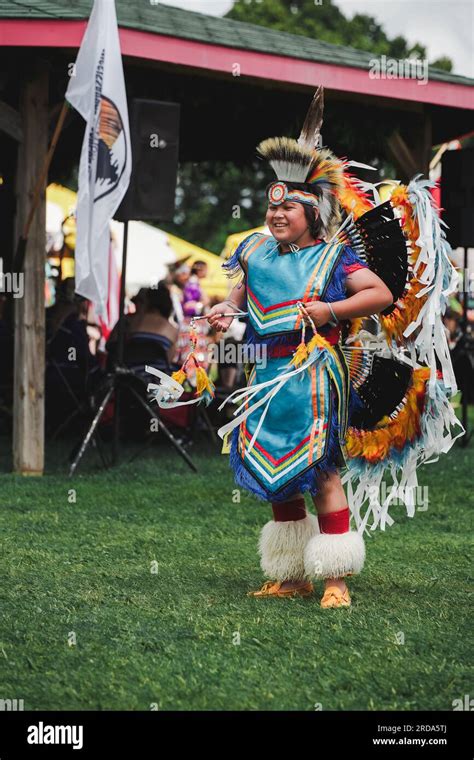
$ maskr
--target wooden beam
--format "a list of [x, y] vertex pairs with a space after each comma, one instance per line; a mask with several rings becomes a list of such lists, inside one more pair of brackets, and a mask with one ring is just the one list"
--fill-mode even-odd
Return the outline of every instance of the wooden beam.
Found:
[[[45, 299], [44, 295], [46, 226], [46, 179], [43, 184], [41, 199], [31, 226], [25, 256], [23, 274], [23, 297], [14, 299], [15, 313], [15, 340], [13, 443], [13, 467], [15, 472], [25, 475], [42, 475], [44, 467], [44, 385], [45, 363]], [[15, 237], [20, 238], [31, 206], [34, 191], [48, 148], [48, 75], [46, 66], [39, 61], [32, 69], [31, 78], [23, 83], [20, 98], [20, 112], [22, 120], [24, 137], [19, 147], [16, 181], [17, 209]]]
[[6, 134], [18, 142], [22, 142], [23, 138], [22, 120], [20, 114], [13, 108], [0, 100], [0, 131]]
[[422, 173], [425, 178], [429, 178], [429, 172], [432, 150], [432, 125], [431, 116], [428, 110], [424, 109], [422, 120], [413, 125], [410, 132], [412, 148], [408, 146], [405, 140], [398, 131], [394, 132], [387, 141], [388, 150], [392, 159], [396, 165], [400, 175], [399, 179], [407, 181], [417, 174]]
[[416, 160], [410, 149], [403, 138], [397, 130], [390, 137], [387, 141], [388, 151], [400, 174], [397, 178], [406, 181], [410, 180], [419, 170], [417, 166]]
[[415, 160], [418, 168], [417, 171], [423, 173], [425, 178], [429, 178], [429, 169], [432, 151], [432, 125], [430, 113], [425, 108], [422, 123], [417, 133], [417, 137], [415, 147]]

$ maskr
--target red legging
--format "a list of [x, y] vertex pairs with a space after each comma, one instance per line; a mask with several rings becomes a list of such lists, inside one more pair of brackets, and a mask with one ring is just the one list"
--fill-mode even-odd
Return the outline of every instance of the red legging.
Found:
[[298, 497], [298, 498], [282, 502], [271, 502], [275, 522], [297, 521], [305, 518], [307, 514], [306, 509], [305, 501], [303, 497]]
[[[306, 507], [304, 497], [298, 497], [298, 498], [281, 502], [271, 502], [275, 522], [297, 521], [303, 519], [307, 516]], [[321, 533], [330, 534], [341, 534], [349, 531], [349, 507], [337, 511], [323, 514], [318, 514], [319, 525]]]

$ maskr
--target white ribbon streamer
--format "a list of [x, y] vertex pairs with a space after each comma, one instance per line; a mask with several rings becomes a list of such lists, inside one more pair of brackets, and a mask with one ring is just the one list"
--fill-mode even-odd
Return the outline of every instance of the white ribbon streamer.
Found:
[[165, 409], [170, 409], [186, 405], [198, 403], [203, 399], [200, 397], [183, 402], [178, 401], [184, 392], [184, 388], [172, 378], [162, 371], [150, 366], [145, 366], [145, 371], [161, 379], [161, 384], [149, 383], [147, 386], [147, 392], [152, 391], [155, 399], [159, 407]]
[[458, 390], [451, 360], [447, 338], [442, 319], [449, 295], [456, 291], [459, 277], [449, 259], [450, 247], [438, 216], [434, 208], [429, 190], [434, 184], [429, 180], [420, 179], [420, 174], [412, 179], [407, 188], [409, 200], [412, 206], [419, 229], [419, 236], [416, 243], [420, 250], [414, 269], [415, 274], [424, 265], [424, 271], [419, 275], [419, 280], [426, 286], [417, 294], [418, 298], [427, 297], [417, 317], [404, 331], [404, 337], [409, 338], [418, 330], [417, 334], [413, 342], [419, 361], [428, 365], [431, 369], [429, 387], [430, 396], [434, 396], [437, 379], [437, 359], [440, 366], [444, 384], [452, 396]]
[[234, 416], [238, 415], [235, 419], [227, 423], [218, 430], [218, 434], [222, 439], [229, 432], [237, 427], [251, 414], [266, 403], [266, 407], [263, 412], [247, 450], [251, 450], [253, 448], [256, 438], [273, 399], [290, 378], [292, 378], [304, 371], [318, 360], [327, 361], [329, 357], [327, 349], [316, 347], [305, 362], [301, 366], [283, 374], [278, 375], [270, 380], [244, 389], [239, 389], [230, 394], [219, 407], [219, 411], [228, 403], [233, 400], [234, 404], [244, 400], [249, 404], [256, 394], [266, 388], [272, 388], [269, 392], [257, 402], [239, 414], [240, 408], [234, 412]]

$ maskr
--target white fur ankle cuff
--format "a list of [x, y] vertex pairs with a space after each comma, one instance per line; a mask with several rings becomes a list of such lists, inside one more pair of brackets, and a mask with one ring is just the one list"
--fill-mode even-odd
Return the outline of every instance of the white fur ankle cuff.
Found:
[[266, 576], [273, 580], [279, 581], [292, 580], [307, 580], [307, 576], [305, 571], [304, 552], [308, 542], [319, 532], [318, 520], [314, 515], [309, 514], [303, 519], [295, 521], [280, 522], [270, 521], [262, 529], [259, 542], [259, 551], [261, 559], [261, 567]]
[[362, 570], [365, 558], [365, 545], [362, 537], [358, 532], [351, 531], [343, 534], [320, 534], [313, 537], [307, 544], [304, 555], [305, 571], [309, 578], [337, 578], [349, 574], [357, 574]]

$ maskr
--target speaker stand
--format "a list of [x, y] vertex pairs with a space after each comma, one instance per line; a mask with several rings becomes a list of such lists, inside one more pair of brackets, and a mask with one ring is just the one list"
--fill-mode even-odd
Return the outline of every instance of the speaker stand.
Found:
[[120, 399], [122, 387], [126, 386], [139, 402], [153, 418], [157, 420], [158, 429], [163, 432], [176, 450], [194, 472], [198, 471], [187, 452], [163, 422], [155, 410], [143, 399], [134, 386], [137, 378], [132, 371], [123, 365], [124, 353], [124, 320], [125, 288], [128, 241], [128, 219], [124, 224], [124, 234], [122, 256], [122, 269], [120, 283], [119, 319], [117, 335], [117, 363], [113, 371], [108, 374], [107, 379], [109, 387], [97, 408], [89, 428], [70, 467], [69, 475], [73, 476], [91, 440], [96, 442], [98, 435], [97, 428], [105, 412], [107, 405], [113, 396], [115, 401], [114, 408], [114, 424], [112, 462], [113, 466], [118, 462], [120, 441]]
[[[163, 422], [156, 411], [147, 403], [137, 391], [135, 385], [137, 378], [133, 371], [125, 367], [116, 367], [107, 377], [109, 387], [101, 401], [98, 405], [93, 419], [88, 430], [70, 467], [69, 475], [73, 476], [91, 440], [96, 440], [98, 426], [112, 397], [116, 400], [122, 388], [126, 387], [131, 392], [152, 418], [157, 421], [158, 430], [166, 436], [177, 452], [186, 462], [193, 471], [197, 473], [197, 468], [184, 448]], [[114, 415], [114, 434], [116, 429], [117, 408], [115, 404]]]

